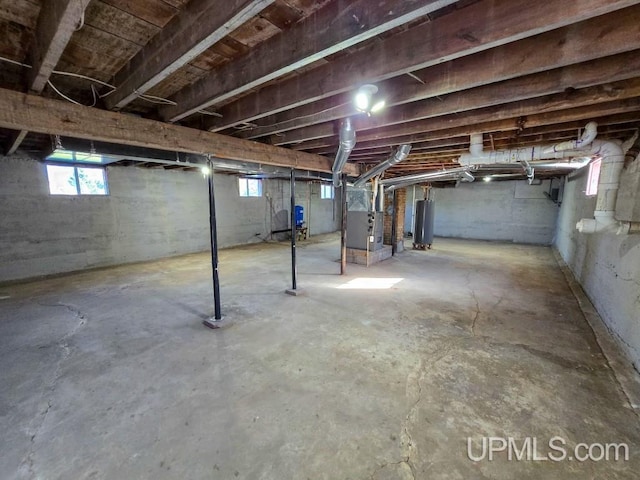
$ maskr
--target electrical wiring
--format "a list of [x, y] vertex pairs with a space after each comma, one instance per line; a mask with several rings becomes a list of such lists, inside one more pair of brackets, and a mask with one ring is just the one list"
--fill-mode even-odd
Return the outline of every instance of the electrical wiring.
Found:
[[[97, 79], [84, 75], [71, 72], [67, 72], [58, 70], [53, 70], [51, 74], [74, 77], [84, 79], [104, 86], [115, 90], [117, 88], [115, 86]], [[27, 64], [14, 60], [1, 56], [0, 57], [0, 61], [2, 61], [20, 66], [31, 69], [32, 67], [31, 65]]]
[[[52, 75], [66, 76], [83, 79], [94, 83], [102, 85], [110, 89], [106, 94], [99, 95], [93, 84], [91, 86], [93, 101], [92, 107], [96, 105], [98, 98], [104, 98], [115, 91], [116, 87], [108, 83], [85, 75], [57, 70], [52, 70]], [[82, 105], [82, 104], [72, 99], [60, 91], [52, 82], [48, 80], [47, 83], [57, 94], [66, 100], [78, 105]], [[2, 61], [31, 69], [34, 68], [30, 65], [1, 56], [0, 57], [0, 61]]]
[[77, 101], [72, 99], [64, 94], [59, 90], [53, 84], [50, 80], [47, 80], [47, 84], [60, 96], [66, 100], [77, 105], [82, 105], [81, 103]]
[[75, 29], [76, 32], [80, 30], [84, 27], [85, 21], [85, 12], [87, 5], [85, 5], [85, 2], [81, 2], [81, 11], [82, 11], [80, 20], [77, 27]]
[[[94, 99], [92, 107], [96, 105], [99, 98], [104, 98], [116, 91], [117, 87], [111, 84], [92, 77], [76, 73], [57, 70], [53, 70], [51, 73], [56, 75], [72, 77], [86, 80], [104, 86], [110, 90], [103, 94], [98, 94], [93, 84], [91, 85], [92, 93]], [[136, 90], [134, 92], [139, 99], [156, 104], [177, 106], [177, 103], [168, 99], [152, 95], [141, 93]], [[81, 103], [72, 99], [63, 93], [48, 80], [47, 83], [57, 94], [66, 100], [78, 105], [82, 105]], [[33, 68], [31, 65], [8, 58], [0, 56], [0, 61], [2, 61], [20, 66], [29, 69]], [[200, 113], [216, 116], [222, 116], [213, 112], [200, 111]]]
[[175, 106], [178, 104], [175, 102], [164, 98], [146, 94], [142, 94], [137, 91], [133, 92], [141, 99], [146, 101], [150, 103]]
[[4, 61], [8, 63], [10, 63], [27, 68], [32, 68], [30, 65], [4, 57], [0, 56], [0, 61]]
[[200, 114], [212, 116], [216, 117], [221, 118], [224, 116], [216, 112], [211, 112], [204, 110], [200, 110], [195, 113], [200, 113]]
[[99, 96], [97, 92], [96, 88], [92, 83], [91, 88], [91, 89], [93, 97], [93, 102], [91, 106], [91, 107], [95, 107]]
[[104, 86], [115, 90], [116, 88], [115, 86], [97, 79], [80, 74], [75, 73], [56, 70], [53, 70], [52, 73], [53, 74], [72, 77], [84, 79]]

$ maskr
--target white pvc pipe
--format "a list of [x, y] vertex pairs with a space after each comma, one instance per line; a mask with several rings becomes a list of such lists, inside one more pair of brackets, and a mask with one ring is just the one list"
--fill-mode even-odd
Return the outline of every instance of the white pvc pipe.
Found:
[[471, 134], [470, 139], [470, 146], [469, 150], [472, 155], [478, 155], [482, 154], [483, 150], [483, 133], [474, 133], [476, 134]]
[[550, 150], [544, 153], [548, 153], [560, 151], [581, 149], [584, 148], [594, 141], [597, 135], [597, 122], [590, 122], [586, 124], [583, 134], [579, 139], [575, 140], [562, 142], [546, 148]]
[[594, 233], [615, 228], [621, 233], [628, 231], [628, 224], [618, 223], [615, 219], [615, 210], [620, 178], [624, 163], [624, 153], [620, 144], [612, 141], [594, 141], [591, 150], [594, 155], [600, 156], [602, 160], [594, 218], [584, 218], [577, 222], [576, 227], [580, 233]]
[[459, 162], [463, 167], [485, 165], [523, 163], [527, 164], [543, 160], [568, 160], [567, 166], [574, 157], [600, 157], [602, 160], [594, 218], [584, 218], [577, 222], [576, 227], [581, 233], [594, 233], [606, 230], [615, 230], [619, 233], [628, 233], [631, 225], [627, 222], [619, 222], [615, 220], [615, 209], [621, 173], [624, 165], [624, 150], [620, 142], [595, 140], [598, 125], [594, 122], [590, 122], [585, 126], [585, 130], [579, 139], [546, 146], [538, 146], [516, 149], [485, 152], [482, 147], [482, 134], [474, 134], [470, 136], [470, 152], [460, 156]]
[[[475, 165], [498, 164], [505, 164], [521, 162], [533, 162], [541, 160], [562, 159], [569, 159], [577, 156], [581, 156], [580, 151], [584, 148], [588, 147], [594, 140], [597, 133], [597, 124], [594, 122], [590, 122], [585, 126], [585, 130], [581, 138], [573, 141], [549, 145], [529, 147], [508, 150], [488, 151], [483, 151], [482, 134], [472, 134], [470, 137], [470, 149], [469, 153], [461, 155], [459, 159], [459, 164], [464, 166]], [[582, 153], [582, 157], [586, 154]]]

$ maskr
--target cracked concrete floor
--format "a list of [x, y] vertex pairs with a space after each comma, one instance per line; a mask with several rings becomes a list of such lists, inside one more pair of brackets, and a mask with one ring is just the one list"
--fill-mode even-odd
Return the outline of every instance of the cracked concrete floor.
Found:
[[[202, 254], [90, 272], [0, 288], [0, 478], [5, 479], [523, 479], [633, 479], [640, 470], [640, 425], [636, 413], [630, 409], [548, 247], [437, 239], [431, 251], [407, 251], [371, 268], [349, 265], [347, 277], [338, 276], [338, 243], [335, 235], [316, 238], [299, 246], [299, 282], [307, 294], [294, 298], [283, 293], [291, 281], [288, 245], [264, 244], [220, 252], [225, 327], [217, 330], [204, 329], [200, 321], [211, 313], [209, 255]], [[569, 444], [601, 442], [628, 443], [631, 455], [629, 462], [510, 461], [503, 452], [493, 461], [467, 459], [467, 437], [472, 437], [477, 448], [482, 436], [537, 438], [541, 455], [547, 454], [546, 441], [557, 435]]]

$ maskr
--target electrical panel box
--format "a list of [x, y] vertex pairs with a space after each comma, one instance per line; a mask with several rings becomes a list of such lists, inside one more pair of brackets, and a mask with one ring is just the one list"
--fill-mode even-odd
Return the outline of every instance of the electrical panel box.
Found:
[[349, 211], [347, 215], [347, 247], [355, 249], [374, 251], [381, 249], [383, 246], [383, 212]]

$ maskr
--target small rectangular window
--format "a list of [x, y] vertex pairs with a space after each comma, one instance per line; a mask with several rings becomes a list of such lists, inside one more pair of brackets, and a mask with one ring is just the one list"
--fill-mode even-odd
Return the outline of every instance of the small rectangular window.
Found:
[[240, 197], [262, 197], [262, 179], [242, 178], [238, 178], [239, 192]]
[[107, 195], [108, 191], [104, 168], [52, 165], [46, 165], [50, 194], [55, 195]]
[[590, 163], [589, 167], [589, 171], [587, 183], [586, 194], [588, 196], [593, 196], [597, 195], [598, 191], [598, 187], [602, 160], [599, 158]]
[[321, 199], [333, 199], [334, 197], [334, 189], [333, 185], [327, 184], [321, 184]]

